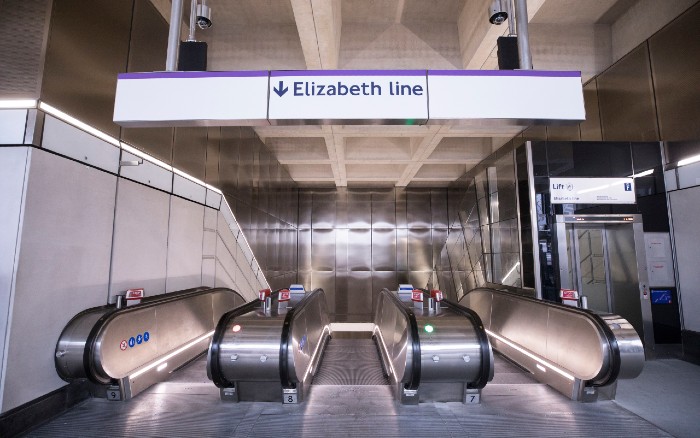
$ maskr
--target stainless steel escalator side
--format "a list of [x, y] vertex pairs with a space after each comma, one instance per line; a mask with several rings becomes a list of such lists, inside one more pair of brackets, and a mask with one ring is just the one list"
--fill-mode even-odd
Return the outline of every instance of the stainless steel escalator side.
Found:
[[630, 324], [618, 315], [602, 314], [582, 309], [539, 300], [511, 292], [487, 288], [477, 288], [464, 295], [460, 303], [473, 310], [480, 316], [495, 349], [529, 371], [540, 381], [546, 383], [574, 400], [595, 401], [601, 391], [609, 398], [614, 398], [615, 384], [618, 378], [633, 378], [640, 374], [644, 364], [644, 352], [641, 340]]
[[330, 326], [325, 294], [321, 288], [292, 299], [289, 306], [272, 305], [268, 310], [258, 306], [249, 306], [236, 309], [222, 316], [218, 323], [209, 348], [207, 368], [209, 378], [220, 388], [222, 401], [272, 401], [288, 403], [297, 403], [304, 400], [330, 334]]
[[94, 384], [95, 395], [125, 400], [134, 396], [153, 384], [166, 378], [170, 372], [200, 355], [205, 351], [217, 320], [224, 313], [246, 301], [238, 292], [224, 288], [196, 288], [150, 297], [140, 304], [119, 309], [113, 305], [88, 309], [75, 316], [67, 325], [58, 340], [55, 352], [56, 371], [63, 380], [87, 379]]

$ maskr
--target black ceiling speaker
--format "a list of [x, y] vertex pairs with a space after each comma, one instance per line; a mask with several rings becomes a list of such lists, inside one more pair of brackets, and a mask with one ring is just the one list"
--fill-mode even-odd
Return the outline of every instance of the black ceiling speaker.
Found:
[[518, 50], [517, 37], [513, 36], [507, 36], [505, 37], [498, 37], [497, 42], [497, 51], [499, 70], [512, 70], [520, 68]]
[[178, 63], [178, 71], [207, 71], [207, 43], [202, 41], [184, 41], [180, 43], [180, 47]]

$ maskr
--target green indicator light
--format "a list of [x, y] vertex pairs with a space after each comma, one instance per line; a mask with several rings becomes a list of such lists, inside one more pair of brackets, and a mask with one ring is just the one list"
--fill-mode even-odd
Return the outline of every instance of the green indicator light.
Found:
[[434, 327], [431, 325], [425, 325], [424, 330], [428, 333], [432, 333], [434, 331]]

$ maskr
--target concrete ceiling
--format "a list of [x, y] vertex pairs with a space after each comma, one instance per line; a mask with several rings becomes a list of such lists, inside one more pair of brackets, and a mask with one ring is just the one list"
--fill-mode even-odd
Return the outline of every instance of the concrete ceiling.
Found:
[[[197, 38], [209, 43], [209, 70], [287, 69], [497, 69], [496, 38], [509, 32], [508, 25], [495, 26], [488, 23], [488, 0], [208, 0], [213, 12], [213, 27], [205, 31], [198, 30]], [[257, 133], [301, 186], [446, 186], [521, 131], [527, 126], [495, 127], [441, 126], [333, 126], [255, 127]], [[612, 64], [615, 27], [630, 8], [639, 8], [640, 0], [527, 0], [534, 68], [580, 70], [585, 82]], [[165, 17], [169, 13], [169, 0], [151, 0]], [[627, 38], [643, 40], [647, 37], [640, 32]]]

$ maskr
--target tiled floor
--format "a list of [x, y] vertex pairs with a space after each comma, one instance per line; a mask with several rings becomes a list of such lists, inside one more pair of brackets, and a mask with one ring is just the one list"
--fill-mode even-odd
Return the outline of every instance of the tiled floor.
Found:
[[169, 381], [155, 386], [132, 400], [125, 402], [111, 402], [100, 399], [91, 399], [30, 433], [33, 437], [110, 437], [115, 436], [152, 437], [267, 437], [326, 436], [487, 437], [637, 437], [698, 436], [700, 412], [698, 405], [699, 367], [675, 360], [649, 362], [638, 380], [621, 382], [617, 400], [585, 404], [571, 401], [544, 385], [537, 383], [515, 366], [497, 357], [495, 379], [484, 389], [481, 405], [464, 405], [460, 403], [425, 403], [418, 406], [403, 406], [395, 403], [389, 385], [314, 385], [306, 404], [286, 405], [274, 403], [228, 403], [219, 401], [218, 390], [206, 379], [205, 362], [203, 358], [175, 373]]

